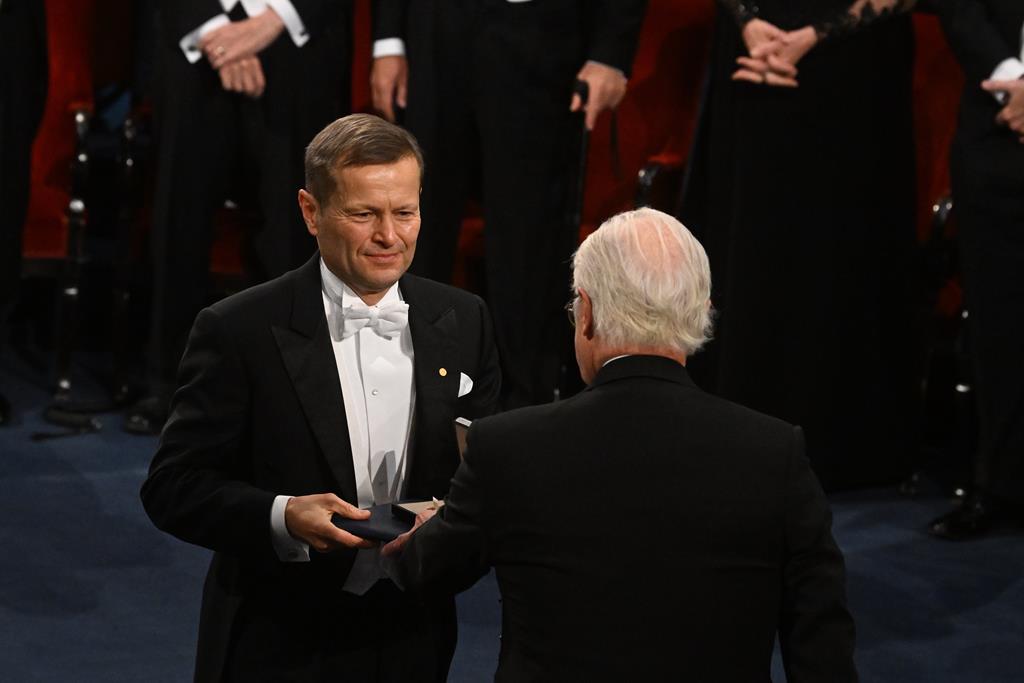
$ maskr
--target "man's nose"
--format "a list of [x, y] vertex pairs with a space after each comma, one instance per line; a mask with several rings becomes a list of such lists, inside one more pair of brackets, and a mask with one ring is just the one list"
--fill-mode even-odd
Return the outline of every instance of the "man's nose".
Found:
[[397, 224], [395, 218], [391, 215], [385, 212], [378, 223], [374, 237], [379, 243], [390, 245], [398, 241]]

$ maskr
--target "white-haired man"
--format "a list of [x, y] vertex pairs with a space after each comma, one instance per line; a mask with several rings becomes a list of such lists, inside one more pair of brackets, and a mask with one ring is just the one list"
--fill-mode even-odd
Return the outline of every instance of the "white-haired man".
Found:
[[790, 681], [856, 681], [853, 659], [854, 626], [845, 605], [844, 561], [831, 535], [828, 505], [804, 455], [800, 429], [701, 392], [686, 375], [685, 362], [707, 340], [711, 326], [709, 266], [703, 248], [684, 226], [661, 212], [643, 209], [613, 217], [586, 240], [575, 255], [573, 312], [577, 361], [589, 388], [569, 400], [477, 420], [470, 431], [465, 458], [455, 476], [445, 505], [437, 515], [384, 550], [400, 555], [393, 570], [406, 587], [425, 596], [467, 588], [493, 565], [503, 598], [503, 634], [496, 681], [637, 680], [768, 681], [774, 639], [778, 633]]

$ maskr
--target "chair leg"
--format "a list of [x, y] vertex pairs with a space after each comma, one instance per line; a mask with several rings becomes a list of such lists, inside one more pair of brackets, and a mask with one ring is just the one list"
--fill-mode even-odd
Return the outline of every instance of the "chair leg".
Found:
[[82, 414], [102, 411], [102, 405], [77, 403], [72, 398], [72, 358], [76, 346], [80, 313], [79, 306], [82, 264], [85, 260], [84, 240], [87, 217], [84, 194], [88, 172], [89, 161], [86, 140], [91, 118], [87, 110], [80, 109], [73, 112], [76, 137], [76, 151], [72, 166], [71, 198], [67, 208], [68, 233], [66, 255], [58, 294], [54, 400], [44, 413], [44, 417], [48, 422], [71, 429], [73, 434], [99, 430], [99, 422]]

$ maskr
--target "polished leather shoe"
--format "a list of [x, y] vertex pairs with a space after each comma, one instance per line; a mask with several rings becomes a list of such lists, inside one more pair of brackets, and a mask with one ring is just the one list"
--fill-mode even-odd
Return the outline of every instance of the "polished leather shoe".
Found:
[[928, 530], [931, 535], [948, 540], [968, 540], [978, 538], [986, 534], [993, 526], [994, 516], [991, 504], [985, 499], [981, 497], [971, 497], [964, 501], [960, 507], [932, 521], [929, 525]]
[[9, 424], [12, 418], [12, 409], [10, 404], [4, 396], [0, 393], [0, 426]]
[[168, 417], [168, 401], [166, 397], [154, 395], [144, 397], [134, 404], [125, 414], [123, 429], [126, 432], [139, 435], [159, 435]]

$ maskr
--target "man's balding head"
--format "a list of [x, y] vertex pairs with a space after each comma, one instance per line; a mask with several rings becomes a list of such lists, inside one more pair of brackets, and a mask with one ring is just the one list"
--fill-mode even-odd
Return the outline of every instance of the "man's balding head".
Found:
[[577, 332], [590, 333], [601, 347], [629, 353], [647, 352], [685, 358], [698, 351], [710, 337], [712, 325], [710, 301], [711, 277], [707, 256], [702, 246], [684, 226], [671, 216], [648, 208], [615, 215], [586, 239], [575, 254], [573, 265], [573, 290], [580, 296], [581, 289], [588, 301], [591, 329]]

